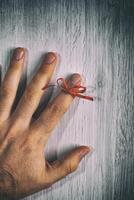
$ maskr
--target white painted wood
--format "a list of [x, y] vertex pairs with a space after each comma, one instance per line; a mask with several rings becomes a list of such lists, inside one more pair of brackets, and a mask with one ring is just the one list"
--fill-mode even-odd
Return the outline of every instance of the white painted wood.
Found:
[[[2, 78], [4, 75], [8, 65], [11, 50], [15, 47], [20, 46], [26, 47], [29, 51], [27, 68], [28, 82], [38, 68], [38, 64], [42, 55], [49, 51], [56, 51], [60, 56], [60, 61], [52, 80], [53, 84], [59, 76], [66, 76], [75, 72], [79, 72], [86, 78], [86, 85], [96, 87], [93, 94], [98, 98], [93, 102], [79, 99], [75, 99], [68, 111], [57, 126], [50, 138], [47, 148], [47, 157], [60, 157], [63, 152], [71, 148], [82, 144], [94, 146], [94, 153], [83, 160], [75, 173], [71, 174], [61, 181], [58, 182], [50, 188], [25, 198], [27, 200], [33, 199], [40, 200], [97, 200], [130, 200], [134, 199], [134, 191], [133, 187], [134, 183], [134, 162], [133, 155], [134, 151], [133, 122], [133, 92], [134, 86], [132, 80], [134, 72], [133, 70], [134, 64], [133, 54], [134, 46], [134, 24], [133, 26], [134, 12], [133, 1], [88, 0], [82, 1], [78, 0], [70, 1], [61, 0], [55, 1], [49, 0], [39, 0], [31, 1], [8, 0], [6, 1], [0, 1], [0, 59], [2, 66]], [[53, 91], [52, 98], [57, 92]]]

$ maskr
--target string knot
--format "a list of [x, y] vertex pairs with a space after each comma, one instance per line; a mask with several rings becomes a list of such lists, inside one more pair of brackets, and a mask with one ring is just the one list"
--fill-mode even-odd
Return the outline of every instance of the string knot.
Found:
[[[84, 95], [81, 94], [84, 93], [86, 91], [86, 87], [79, 84], [78, 83], [72, 86], [69, 86], [69, 85], [65, 79], [61, 77], [57, 79], [57, 84], [64, 92], [68, 93], [74, 97], [77, 96], [77, 97], [93, 101], [93, 97]], [[54, 85], [49, 85], [47, 86], [46, 86], [42, 88], [43, 90], [51, 86], [56, 86]], [[62, 84], [58, 83], [61, 81], [62, 81]]]

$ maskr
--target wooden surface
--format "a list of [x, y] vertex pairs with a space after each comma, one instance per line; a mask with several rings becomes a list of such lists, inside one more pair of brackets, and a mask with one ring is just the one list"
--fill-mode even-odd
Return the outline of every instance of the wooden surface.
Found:
[[[27, 80], [29, 81], [38, 68], [41, 56], [48, 51], [56, 51], [60, 56], [60, 61], [52, 80], [53, 84], [59, 76], [67, 76], [72, 73], [79, 72], [85, 77], [87, 85], [94, 87], [93, 95], [98, 98], [93, 102], [76, 99], [71, 106], [52, 134], [47, 147], [47, 158], [59, 158], [65, 152], [74, 147], [82, 144], [94, 146], [94, 153], [83, 160], [75, 173], [71, 174], [48, 189], [35, 194], [24, 199], [27, 200], [77, 200], [134, 200], [134, 127], [133, 122], [134, 117], [133, 113], [134, 107], [134, 84], [133, 80], [134, 72], [134, 0], [123, 0], [54, 0], [56, 1], [48, 0], [4, 0], [0, 2], [0, 61], [2, 65], [2, 78], [7, 69], [11, 53], [13, 48], [19, 46], [25, 46], [29, 51], [27, 67]], [[55, 95], [57, 91], [53, 90], [46, 96], [46, 101]]]

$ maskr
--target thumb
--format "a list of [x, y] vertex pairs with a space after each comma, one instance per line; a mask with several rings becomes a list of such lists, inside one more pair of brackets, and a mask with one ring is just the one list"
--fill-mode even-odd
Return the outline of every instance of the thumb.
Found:
[[55, 182], [76, 170], [82, 158], [88, 153], [93, 151], [93, 149], [90, 145], [90, 147], [86, 146], [80, 146], [73, 150], [61, 160], [58, 160], [54, 161], [50, 166], [49, 164], [48, 172], [51, 184]]

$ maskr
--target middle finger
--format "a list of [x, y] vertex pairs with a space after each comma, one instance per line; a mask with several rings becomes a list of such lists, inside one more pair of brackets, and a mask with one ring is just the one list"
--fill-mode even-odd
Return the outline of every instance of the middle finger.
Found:
[[16, 109], [13, 115], [13, 117], [17, 118], [17, 119], [21, 118], [21, 123], [23, 119], [24, 120], [26, 121], [26, 124], [30, 124], [29, 123], [34, 112], [39, 104], [41, 98], [44, 93], [44, 90], [42, 90], [42, 87], [47, 85], [54, 71], [57, 59], [56, 54], [52, 52], [49, 52], [46, 56], [40, 68], [37, 73], [32, 79], [30, 83], [27, 87]]

